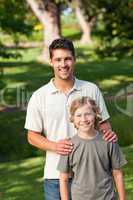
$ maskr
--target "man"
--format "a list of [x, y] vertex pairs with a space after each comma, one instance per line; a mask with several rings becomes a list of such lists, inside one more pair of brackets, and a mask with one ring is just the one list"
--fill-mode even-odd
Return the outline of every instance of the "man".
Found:
[[94, 99], [97, 103], [99, 105], [102, 118], [102, 120], [100, 124], [100, 128], [104, 135], [105, 140], [112, 141], [116, 142], [117, 138], [116, 135], [111, 131], [111, 127], [108, 121], [109, 116], [101, 93], [96, 85], [90, 82], [79, 80], [74, 77], [74, 66], [76, 61], [74, 48], [73, 43], [69, 40], [60, 38], [53, 41], [49, 48], [50, 56], [50, 62], [54, 72], [54, 78], [50, 80], [50, 82], [34, 92], [29, 102], [27, 112], [25, 127], [28, 131], [28, 140], [30, 144], [46, 152], [46, 159], [44, 171], [44, 176], [45, 200], [60, 200], [59, 185], [59, 173], [56, 168], [59, 160], [59, 155], [67, 155], [72, 151], [73, 147], [68, 138], [72, 137], [76, 132], [73, 126], [69, 121], [69, 106], [72, 100], [80, 96], [88, 96]]

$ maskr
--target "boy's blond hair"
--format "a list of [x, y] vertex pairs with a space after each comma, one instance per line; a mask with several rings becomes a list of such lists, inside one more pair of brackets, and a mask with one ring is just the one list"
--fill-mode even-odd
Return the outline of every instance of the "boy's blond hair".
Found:
[[75, 111], [79, 108], [87, 104], [89, 104], [92, 108], [92, 109], [95, 114], [95, 121], [94, 128], [97, 129], [99, 128], [99, 123], [101, 120], [100, 110], [99, 107], [98, 107], [93, 99], [89, 97], [83, 96], [84, 97], [78, 98], [72, 101], [70, 108], [70, 121], [73, 123]]

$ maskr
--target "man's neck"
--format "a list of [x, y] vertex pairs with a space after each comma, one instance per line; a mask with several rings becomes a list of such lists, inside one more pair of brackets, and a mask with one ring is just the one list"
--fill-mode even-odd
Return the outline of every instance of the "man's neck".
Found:
[[53, 82], [56, 88], [60, 91], [64, 93], [68, 93], [72, 88], [74, 84], [74, 76], [72, 79], [66, 80], [60, 80], [56, 78], [53, 79]]

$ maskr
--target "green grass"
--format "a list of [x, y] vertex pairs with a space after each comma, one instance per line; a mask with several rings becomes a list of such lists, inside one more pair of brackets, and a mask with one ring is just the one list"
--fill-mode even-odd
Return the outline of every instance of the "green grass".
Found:
[[[43, 166], [44, 160], [43, 162], [43, 157], [39, 157], [37, 158], [27, 159], [25, 160], [14, 162], [1, 163], [0, 166], [0, 196], [2, 200], [22, 200], [20, 199], [27, 200], [42, 200], [43, 198]], [[125, 183], [126, 190], [127, 200], [132, 200], [133, 194], [133, 183], [132, 185], [133, 179], [132, 169], [133, 163], [133, 157], [132, 159], [133, 151], [133, 146], [129, 146], [131, 147], [122, 148], [126, 156], [127, 161], [128, 159], [128, 164], [124, 167]]]
[[133, 161], [133, 144], [132, 146], [123, 148], [123, 150], [126, 156], [126, 158], [128, 162], [128, 164], [124, 167], [123, 171], [124, 170], [125, 183], [126, 193], [127, 198], [125, 199], [130, 200], [132, 200], [133, 196], [133, 175], [132, 171]]
[[27, 200], [39, 200], [43, 199], [43, 183], [42, 185], [43, 179], [43, 159], [44, 158], [41, 157], [37, 158], [29, 159], [17, 162], [13, 162], [3, 163], [0, 164], [0, 199], [5, 200], [22, 200], [20, 199]]
[[[82, 79], [94, 82], [100, 87], [105, 97], [109, 112], [111, 116], [111, 123], [113, 128], [117, 133], [119, 140], [120, 145], [125, 146], [133, 144], [133, 136], [132, 132], [133, 128], [132, 117], [128, 116], [121, 112], [117, 109], [115, 103], [114, 98], [108, 98], [116, 95], [121, 90], [126, 88], [133, 80], [132, 72], [133, 64], [133, 58], [124, 58], [121, 60], [117, 60], [113, 58], [101, 60], [97, 58], [97, 57], [91, 48], [80, 46], [76, 41], [77, 53], [76, 77]], [[33, 48], [33, 49], [18, 50], [24, 56], [18, 60], [14, 59], [5, 60], [7, 59], [1, 59], [0, 66], [4, 68], [4, 75], [1, 79], [0, 84], [0, 88], [3, 89], [4, 102], [0, 101], [0, 106], [6, 106], [9, 104], [14, 105], [25, 106], [26, 100], [28, 100], [33, 91], [49, 81], [49, 80], [53, 75], [51, 68], [47, 65], [41, 64], [36, 61], [37, 56], [41, 53], [41, 49], [37, 48], [38, 49]], [[16, 112], [5, 112], [1, 113], [0, 118], [1, 135], [0, 146], [0, 160], [15, 160], [19, 158], [23, 158], [36, 155], [35, 151], [32, 150], [26, 142], [26, 135], [24, 130], [25, 112], [19, 110]], [[18, 91], [20, 92], [24, 91], [25, 98], [24, 101], [18, 102], [17, 95], [18, 89], [22, 89]], [[120, 106], [127, 103], [125, 99], [118, 102]], [[23, 153], [23, 146], [25, 150]]]
[[[111, 116], [111, 122], [113, 129], [117, 132], [120, 145], [124, 146], [133, 144], [133, 136], [132, 132], [133, 128], [132, 117], [124, 114], [117, 109], [115, 103], [114, 98], [109, 99], [108, 96], [115, 96], [121, 90], [126, 88], [130, 83], [133, 83], [132, 68], [133, 70], [133, 57], [118, 60], [114, 57], [112, 57], [101, 60], [96, 53], [95, 54], [92, 48], [81, 46], [78, 41], [81, 35], [80, 30], [76, 22], [69, 24], [67, 19], [64, 23], [62, 32], [64, 36], [72, 39], [75, 43], [77, 55], [76, 76], [78, 78], [94, 82], [100, 87], [105, 97], [109, 112]], [[41, 64], [36, 61], [37, 56], [41, 53], [41, 49], [39, 48], [20, 49], [15, 50], [23, 56], [17, 59], [4, 59], [0, 58], [0, 73], [2, 68], [4, 72], [4, 76], [0, 76], [0, 91], [1, 93], [3, 88], [5, 102], [2, 102], [2, 97], [0, 92], [0, 108], [9, 104], [17, 104], [17, 88], [21, 88], [25, 90], [28, 100], [33, 91], [49, 81], [53, 74], [50, 67], [47, 65]], [[8, 162], [0, 163], [0, 199], [5, 200], [39, 200], [43, 199], [43, 160], [42, 156], [37, 158], [32, 158], [14, 162]], [[0, 161], [11, 160], [17, 160], [22, 158], [26, 158], [30, 156], [40, 155], [40, 153], [32, 148], [27, 142], [25, 131], [24, 132], [25, 111], [19, 111], [12, 112], [0, 112], [0, 129], [1, 133], [0, 146]], [[133, 146], [125, 147], [123, 149], [127, 157], [128, 163], [124, 168], [126, 189], [127, 195], [127, 200], [132, 200], [133, 194], [133, 176], [132, 172], [133, 160], [132, 156], [133, 154]], [[43, 38], [40, 32], [38, 37], [36, 34], [30, 39], [37, 38]], [[125, 106], [125, 99], [119, 101], [120, 106]], [[23, 102], [20, 102], [20, 107]], [[5, 41], [11, 42], [6, 39]], [[72, 25], [75, 23], [75, 26]]]

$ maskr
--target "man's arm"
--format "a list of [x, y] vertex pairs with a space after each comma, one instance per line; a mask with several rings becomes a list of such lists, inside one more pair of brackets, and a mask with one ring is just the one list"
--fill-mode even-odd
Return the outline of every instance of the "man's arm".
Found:
[[104, 140], [108, 141], [109, 142], [116, 142], [118, 139], [116, 134], [113, 130], [112, 132], [111, 126], [109, 122], [110, 121], [104, 120], [106, 121], [101, 122], [99, 126], [100, 131], [102, 132], [104, 136], [103, 135]]
[[35, 147], [44, 151], [50, 150], [48, 151], [53, 151], [61, 155], [66, 155], [70, 153], [72, 151], [73, 147], [72, 143], [67, 139], [61, 140], [57, 142], [51, 141], [46, 138], [46, 137], [41, 135], [41, 133], [29, 130], [28, 131], [28, 142]]
[[113, 170], [112, 174], [113, 172], [113, 177], [115, 182], [116, 188], [118, 192], [119, 198], [119, 200], [125, 200], [126, 199], [125, 194], [124, 182], [123, 178], [123, 174], [121, 170]]
[[68, 184], [69, 173], [66, 173], [60, 172], [60, 188], [61, 200], [69, 200], [69, 197]]

